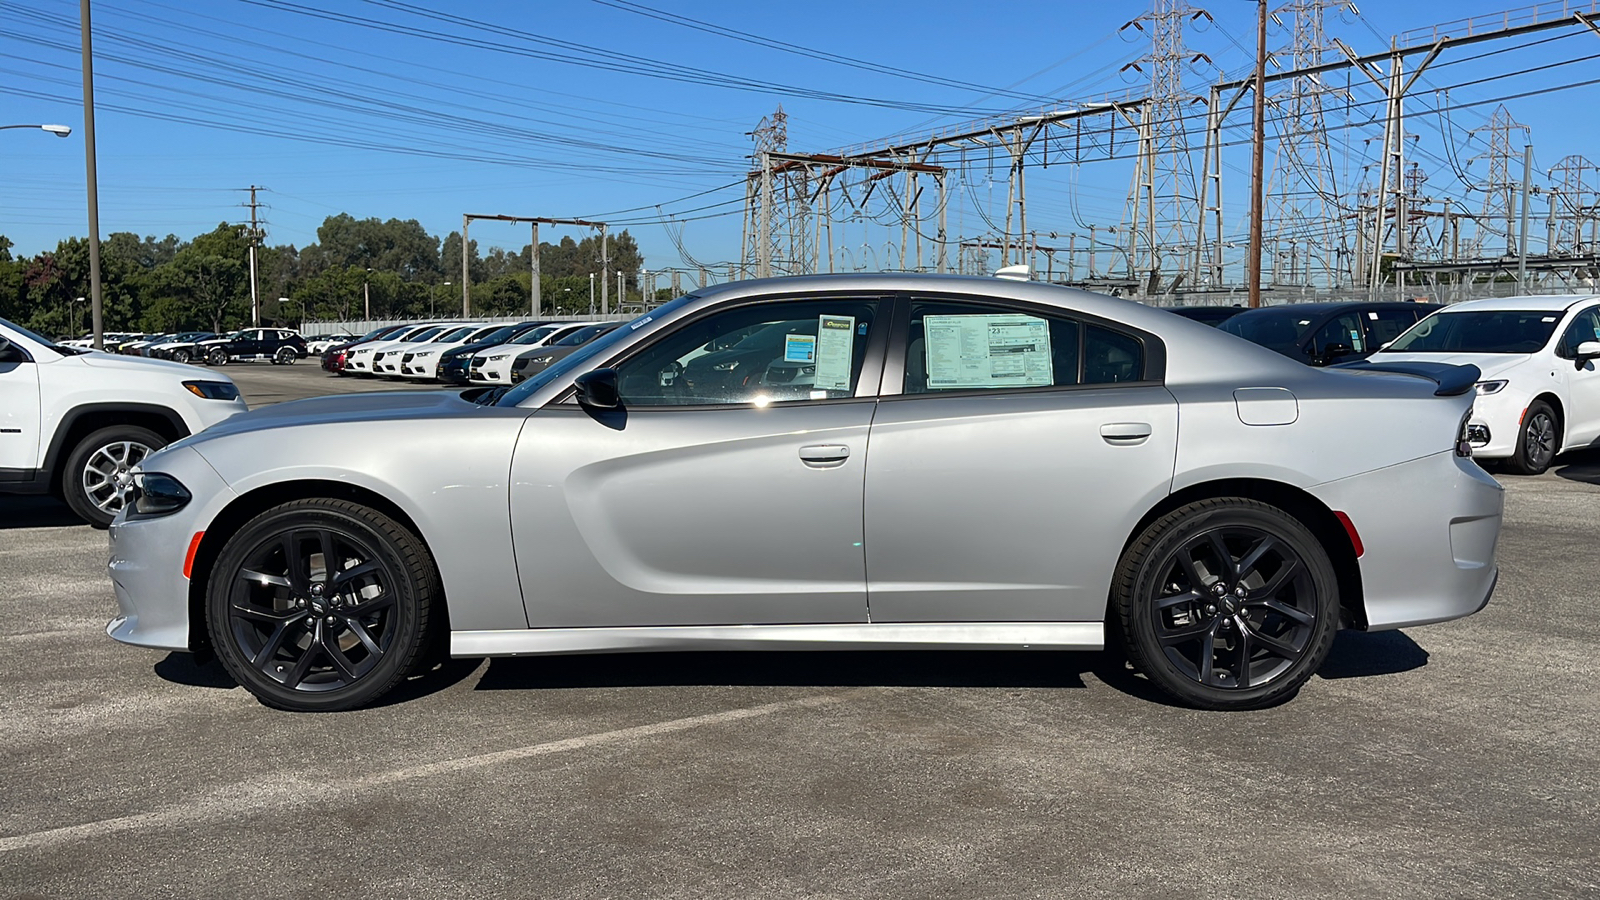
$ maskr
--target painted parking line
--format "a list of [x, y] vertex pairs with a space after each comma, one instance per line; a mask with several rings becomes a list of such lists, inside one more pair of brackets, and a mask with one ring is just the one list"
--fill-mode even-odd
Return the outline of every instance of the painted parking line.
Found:
[[[322, 782], [299, 778], [225, 787], [205, 798], [148, 812], [0, 838], [0, 853], [49, 848], [123, 832], [180, 825], [191, 826], [207, 821], [238, 819], [241, 815], [315, 805]], [[840, 694], [813, 696], [614, 730], [370, 774], [341, 783], [341, 789], [363, 790], [408, 781], [448, 776], [516, 761], [760, 717], [788, 710], [818, 708], [844, 702], [860, 690]]]

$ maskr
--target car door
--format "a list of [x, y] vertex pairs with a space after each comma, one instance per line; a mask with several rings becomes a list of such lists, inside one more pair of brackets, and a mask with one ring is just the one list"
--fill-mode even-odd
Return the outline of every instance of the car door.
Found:
[[1358, 312], [1346, 311], [1331, 317], [1316, 330], [1305, 347], [1306, 355], [1312, 365], [1326, 365], [1339, 360], [1362, 358], [1371, 352], [1367, 343], [1366, 334]]
[[[725, 309], [677, 326], [616, 362], [621, 409], [604, 413], [557, 401], [530, 417], [518, 440], [511, 473], [511, 512], [517, 563], [530, 625], [534, 627], [640, 625], [858, 623], [867, 621], [861, 493], [878, 377], [861, 375], [869, 357], [881, 366], [879, 298], [768, 300]], [[798, 323], [793, 333], [760, 359], [752, 355], [704, 380], [685, 377], [686, 362], [723, 334], [774, 322]]]
[[23, 348], [13, 343], [0, 348], [0, 480], [4, 480], [5, 470], [31, 470], [37, 468], [40, 444], [41, 421], [38, 367]]
[[864, 506], [870, 617], [877, 622], [1102, 621], [1113, 570], [1139, 517], [1170, 491], [1176, 455], [1177, 402], [1159, 381], [1163, 350], [1156, 338], [1085, 317], [982, 302], [914, 298], [889, 350], [884, 389], [871, 431]]
[[1556, 367], [1566, 385], [1565, 410], [1566, 424], [1563, 448], [1574, 449], [1595, 443], [1600, 437], [1600, 370], [1595, 359], [1585, 360], [1580, 366], [1576, 361], [1578, 344], [1600, 340], [1600, 308], [1592, 307], [1577, 314], [1568, 326], [1557, 346]]

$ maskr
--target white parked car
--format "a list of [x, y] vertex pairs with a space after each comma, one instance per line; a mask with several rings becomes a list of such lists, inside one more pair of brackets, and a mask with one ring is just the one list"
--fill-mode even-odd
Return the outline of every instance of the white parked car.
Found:
[[247, 408], [234, 383], [225, 375], [200, 371], [177, 363], [135, 356], [115, 355], [62, 346], [0, 318], [0, 493], [33, 494], [58, 493], [79, 516], [104, 528], [128, 501], [135, 482], [134, 468], [148, 455], [172, 442], [199, 431]]
[[402, 332], [393, 339], [381, 341], [370, 341], [352, 348], [346, 357], [345, 372], [351, 374], [372, 375], [379, 374], [375, 364], [379, 354], [385, 353], [390, 349], [414, 341], [431, 340], [452, 323], [418, 323], [415, 327]]
[[503, 326], [499, 324], [478, 323], [462, 326], [445, 331], [432, 340], [414, 349], [404, 350], [399, 359], [399, 374], [404, 378], [424, 380], [435, 380], [438, 375], [438, 366], [444, 352], [473, 342]]
[[1416, 362], [1472, 364], [1482, 373], [1468, 430], [1476, 458], [1503, 461], [1517, 474], [1544, 473], [1559, 452], [1595, 445], [1600, 435], [1600, 295], [1523, 297], [1470, 301], [1450, 306], [1423, 320], [1371, 358], [1374, 363]]
[[355, 340], [360, 336], [342, 332], [339, 333], [320, 335], [307, 339], [307, 347], [308, 355], [319, 357], [331, 347], [350, 342]]
[[546, 346], [592, 323], [576, 322], [572, 323], [554, 323], [525, 332], [510, 343], [480, 351], [469, 364], [469, 380], [475, 384], [509, 385], [512, 364], [519, 355], [526, 351]]

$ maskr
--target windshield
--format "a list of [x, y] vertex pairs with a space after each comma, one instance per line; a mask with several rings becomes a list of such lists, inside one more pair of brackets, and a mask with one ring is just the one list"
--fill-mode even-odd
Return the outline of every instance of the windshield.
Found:
[[429, 340], [435, 337], [445, 330], [443, 326], [424, 329], [401, 338], [401, 342], [420, 342]]
[[1530, 353], [1538, 351], [1547, 344], [1563, 316], [1562, 311], [1485, 311], [1440, 312], [1425, 318], [1392, 343], [1384, 352], [1447, 353]]
[[605, 323], [597, 325], [588, 326], [572, 333], [555, 342], [552, 346], [569, 347], [581, 345], [614, 327], [614, 323]]
[[62, 356], [78, 355], [84, 351], [59, 346], [53, 341], [27, 329], [17, 325], [6, 319], [0, 318], [0, 325], [37, 343], [53, 351]]
[[472, 332], [477, 326], [468, 326], [449, 331], [439, 336], [436, 340], [440, 342], [452, 342], [460, 340], [464, 338]]
[[[604, 327], [611, 328], [608, 332], [581, 346], [566, 356], [551, 363], [549, 367], [533, 375], [495, 401], [494, 405], [506, 407], [516, 406], [548, 384], [564, 380], [570, 381], [574, 374], [587, 371], [592, 360], [604, 357], [613, 346], [627, 339], [635, 328], [618, 327], [621, 323], [606, 323]], [[694, 299], [694, 295], [685, 295], [635, 319], [632, 324], [636, 327], [656, 318], [671, 314]]]
[[548, 325], [535, 328], [513, 339], [510, 343], [514, 344], [523, 345], [536, 343], [565, 327], [564, 325]]
[[500, 342], [515, 332], [515, 326], [503, 326], [496, 328], [486, 328], [481, 330], [467, 339], [467, 343], [479, 343], [491, 341]]
[[1236, 335], [1259, 345], [1283, 352], [1292, 352], [1297, 348], [1300, 339], [1316, 320], [1316, 316], [1290, 307], [1247, 312], [1234, 316], [1219, 324], [1219, 330]]

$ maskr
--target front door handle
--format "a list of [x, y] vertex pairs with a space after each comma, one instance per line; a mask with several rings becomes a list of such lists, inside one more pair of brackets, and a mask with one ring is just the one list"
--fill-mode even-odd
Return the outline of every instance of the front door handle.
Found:
[[1105, 423], [1100, 429], [1101, 436], [1109, 443], [1115, 445], [1128, 445], [1142, 443], [1151, 436], [1153, 430], [1150, 424], [1138, 422]]
[[800, 459], [808, 466], [819, 468], [833, 467], [843, 464], [849, 456], [850, 451], [848, 446], [836, 444], [803, 445], [799, 450]]

